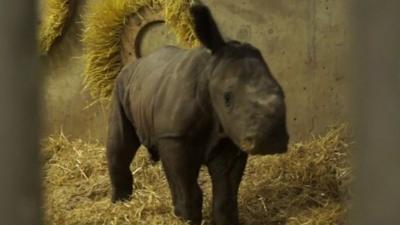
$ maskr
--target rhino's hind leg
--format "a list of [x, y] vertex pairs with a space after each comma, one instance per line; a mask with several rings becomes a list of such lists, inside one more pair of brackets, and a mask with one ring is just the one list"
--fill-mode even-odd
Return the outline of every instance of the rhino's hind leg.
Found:
[[129, 199], [130, 196], [133, 190], [133, 177], [129, 167], [137, 150], [140, 145], [140, 143], [133, 127], [127, 118], [116, 96], [114, 96], [111, 107], [107, 146], [107, 159], [112, 188], [112, 202]]
[[201, 164], [201, 157], [197, 155], [200, 153], [190, 146], [186, 146], [178, 140], [169, 139], [165, 139], [159, 142], [159, 151], [161, 159], [171, 192], [173, 202], [176, 216], [188, 221], [194, 225], [200, 225], [202, 218], [202, 192], [197, 181]]
[[218, 225], [237, 225], [239, 222], [237, 197], [239, 187], [247, 161], [247, 154], [242, 152], [228, 139], [224, 139], [219, 143], [214, 151], [216, 151], [216, 156], [207, 164], [209, 172], [211, 176], [212, 182], [213, 213], [214, 222]]

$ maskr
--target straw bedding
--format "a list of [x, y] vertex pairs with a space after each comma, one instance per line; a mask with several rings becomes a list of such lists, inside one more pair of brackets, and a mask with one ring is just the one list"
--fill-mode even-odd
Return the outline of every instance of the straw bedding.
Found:
[[46, 55], [49, 51], [51, 47], [57, 39], [61, 36], [68, 17], [70, 13], [70, 9], [69, 5], [71, 0], [41, 0], [40, 20], [41, 18], [40, 24], [38, 28], [38, 39], [39, 51], [41, 55]]
[[[333, 129], [323, 136], [313, 138], [310, 142], [292, 144], [288, 153], [280, 156], [250, 157], [243, 181], [240, 190], [240, 217], [243, 224], [250, 225], [277, 224], [297, 225], [304, 224], [317, 225], [344, 224], [346, 218], [347, 204], [349, 197], [349, 183], [351, 179], [351, 172], [349, 160], [349, 142], [347, 129], [344, 125]], [[47, 224], [68, 225], [120, 224], [175, 225], [184, 223], [175, 217], [172, 212], [172, 205], [165, 177], [160, 164], [152, 164], [146, 151], [140, 150], [133, 163], [131, 168], [135, 178], [135, 190], [131, 201], [124, 203], [110, 204], [109, 183], [106, 166], [104, 147], [98, 143], [87, 143], [81, 140], [70, 140], [61, 133], [45, 140], [43, 144], [45, 200], [44, 212]], [[204, 191], [204, 224], [210, 224], [210, 181], [205, 169], [203, 169], [199, 181]]]
[[90, 1], [83, 17], [83, 23], [84, 27], [82, 40], [84, 47], [84, 52], [83, 57], [85, 61], [84, 81], [86, 87], [94, 98], [99, 101], [108, 99], [113, 88], [113, 81], [118, 74], [122, 66], [121, 51], [122, 47], [121, 40], [123, 29], [126, 24], [129, 15], [136, 14], [140, 17], [138, 10], [144, 7], [154, 10], [158, 10], [162, 8], [164, 16], [166, 22], [176, 34], [178, 42], [185, 47], [190, 47], [196, 44], [196, 40], [194, 34], [192, 26], [191, 18], [188, 11], [189, 4], [189, 0], [105, 0], [101, 1]]

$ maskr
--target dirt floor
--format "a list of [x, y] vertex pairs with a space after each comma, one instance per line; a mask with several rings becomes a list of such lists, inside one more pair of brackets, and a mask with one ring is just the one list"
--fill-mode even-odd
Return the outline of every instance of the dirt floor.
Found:
[[[254, 157], [250, 158], [240, 190], [240, 217], [242, 224], [251, 225], [276, 225], [280, 224], [295, 225], [317, 225], [344, 224], [346, 219], [347, 203], [350, 197], [349, 184], [352, 179], [349, 158], [351, 143], [346, 126], [338, 126], [322, 136], [313, 138], [310, 142], [293, 144], [287, 154], [276, 156]], [[123, 224], [170, 225], [185, 224], [174, 216], [168, 186], [160, 164], [152, 164], [147, 153], [143, 150], [139, 151], [132, 165], [132, 169], [135, 179], [135, 192], [130, 202], [125, 203], [111, 204], [104, 146], [97, 143], [87, 143], [82, 140], [71, 140], [61, 133], [50, 137], [43, 142], [45, 201], [45, 212], [46, 224], [67, 225]], [[204, 167], [199, 181], [204, 191], [204, 224], [210, 224], [210, 180]]]

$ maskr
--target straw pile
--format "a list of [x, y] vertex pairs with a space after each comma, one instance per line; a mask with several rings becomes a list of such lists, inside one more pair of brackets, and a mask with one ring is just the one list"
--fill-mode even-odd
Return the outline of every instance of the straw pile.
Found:
[[[294, 144], [287, 154], [279, 156], [253, 157], [250, 158], [240, 190], [240, 215], [242, 223], [248, 225], [278, 224], [297, 225], [303, 224], [322, 225], [344, 224], [347, 208], [346, 203], [349, 198], [349, 184], [351, 177], [349, 158], [349, 148], [346, 129], [343, 125], [330, 131], [325, 136], [314, 138], [311, 142]], [[70, 140], [62, 134], [48, 138], [44, 143], [43, 153], [45, 172], [45, 216], [47, 224], [79, 225], [110, 224], [151, 225], [155, 224], [176, 225], [184, 223], [175, 217], [172, 212], [172, 205], [165, 177], [160, 164], [152, 165], [146, 151], [139, 151], [131, 168], [135, 178], [135, 191], [131, 201], [126, 203], [110, 204], [109, 183], [106, 167], [104, 147], [96, 143], [90, 144], [80, 140]], [[204, 168], [201, 173], [200, 182], [205, 194], [204, 209], [205, 224], [210, 224], [210, 180]]]
[[69, 7], [70, 1], [68, 0], [42, 0], [41, 3], [41, 11], [40, 9], [41, 19], [40, 24], [38, 30], [38, 37], [39, 51], [41, 55], [46, 55], [57, 38], [61, 36], [68, 17], [70, 13]]
[[90, 1], [83, 19], [83, 26], [84, 24], [83, 36], [85, 67], [84, 76], [85, 86], [90, 92], [92, 96], [100, 101], [108, 98], [113, 88], [113, 81], [118, 74], [122, 66], [120, 51], [122, 47], [121, 40], [121, 36], [128, 17], [133, 14], [137, 13], [139, 9], [146, 7], [153, 10], [158, 10], [162, 8], [166, 22], [176, 33], [178, 42], [185, 47], [190, 47], [196, 44], [192, 26], [191, 18], [188, 12], [189, 0], [106, 0], [102, 1]]

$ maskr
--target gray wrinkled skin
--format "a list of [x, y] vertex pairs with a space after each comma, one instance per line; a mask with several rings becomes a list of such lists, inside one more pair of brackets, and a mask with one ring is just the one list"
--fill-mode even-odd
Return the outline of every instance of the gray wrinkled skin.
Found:
[[194, 18], [196, 34], [205, 47], [192, 50], [185, 50], [170, 46], [165, 47], [146, 57], [126, 66], [117, 77], [112, 101], [107, 148], [107, 156], [112, 188], [112, 201], [127, 200], [132, 192], [133, 178], [129, 167], [138, 147], [142, 144], [148, 148], [153, 160], [161, 159], [170, 188], [176, 215], [195, 224], [201, 224], [202, 193], [197, 181], [200, 165], [206, 165], [212, 178], [213, 192], [213, 220], [218, 225], [237, 225], [238, 221], [237, 193], [246, 163], [248, 154], [268, 154], [283, 153], [287, 150], [288, 138], [286, 127], [286, 112], [283, 91], [271, 74], [266, 63], [258, 50], [250, 45], [234, 41], [224, 42], [207, 7], [200, 5], [191, 7], [191, 12]]

